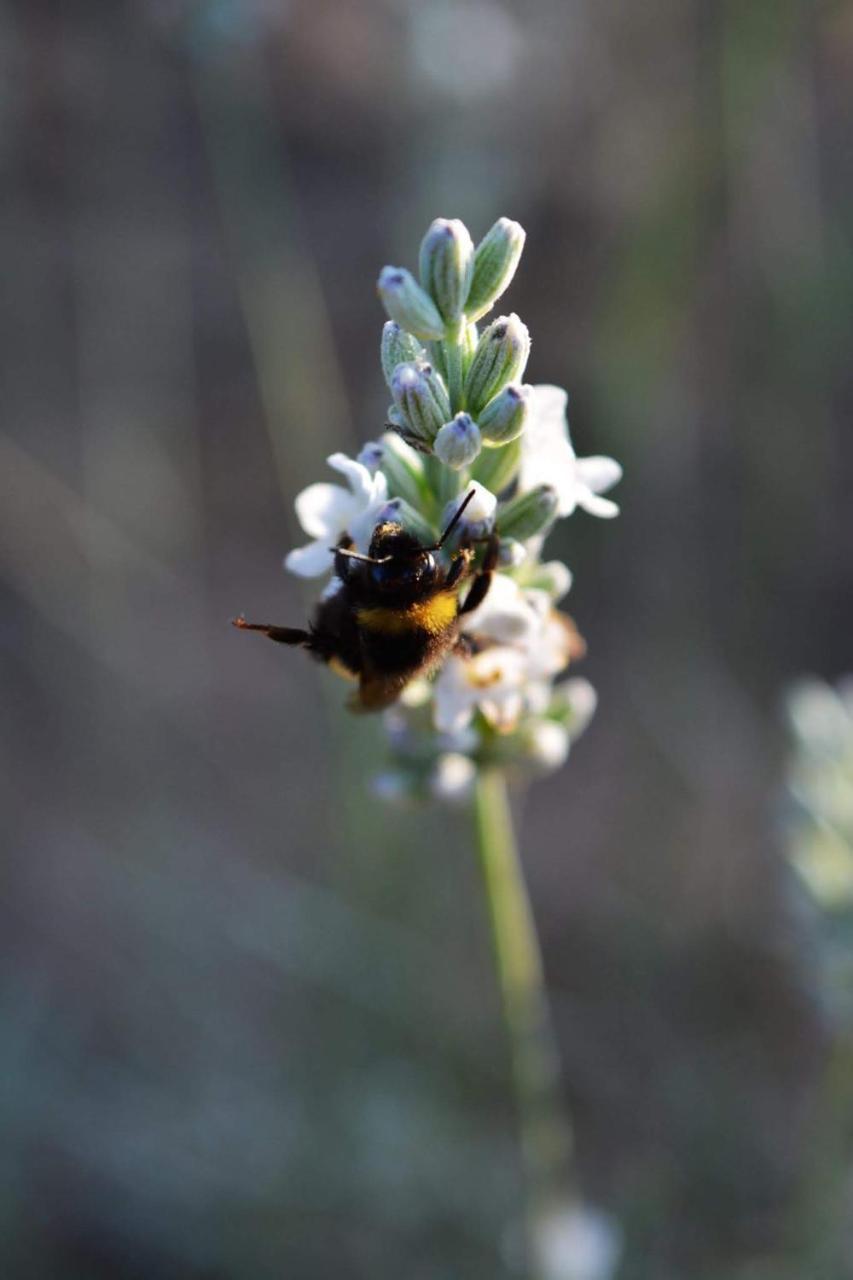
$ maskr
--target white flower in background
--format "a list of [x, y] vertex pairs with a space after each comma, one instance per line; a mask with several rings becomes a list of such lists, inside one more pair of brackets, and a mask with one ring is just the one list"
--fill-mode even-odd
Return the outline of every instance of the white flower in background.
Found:
[[533, 1243], [538, 1275], [544, 1280], [612, 1280], [621, 1252], [620, 1235], [609, 1216], [597, 1210], [580, 1206], [569, 1206], [555, 1209], [542, 1215], [534, 1226]]
[[801, 679], [790, 688], [786, 700], [788, 718], [799, 740], [814, 754], [835, 755], [853, 740], [853, 677], [843, 678], [834, 689], [822, 680], [813, 677]]
[[579, 506], [590, 514], [607, 518], [615, 517], [620, 512], [616, 503], [600, 496], [618, 482], [622, 475], [622, 468], [615, 460], [601, 455], [578, 459], [571, 444], [567, 420], [568, 393], [556, 386], [538, 385], [533, 387], [528, 424], [522, 437], [519, 489], [523, 493], [543, 484], [551, 485], [558, 494], [557, 516], [567, 517]]
[[[794, 738], [795, 752], [788, 769], [788, 790], [794, 803], [791, 816], [790, 858], [822, 910], [832, 913], [849, 913], [853, 907], [853, 679], [847, 676], [833, 687], [814, 677], [798, 681], [787, 693], [786, 710]], [[847, 978], [850, 974], [849, 960], [844, 965]]]
[[328, 465], [346, 477], [349, 489], [330, 483], [315, 483], [303, 490], [295, 500], [296, 513], [303, 530], [314, 540], [305, 546], [290, 551], [284, 561], [286, 569], [301, 577], [313, 577], [322, 575], [333, 567], [334, 557], [332, 549], [343, 533], [348, 532], [352, 537], [359, 552], [366, 553], [381, 511], [388, 499], [387, 477], [379, 470], [373, 475], [366, 466], [342, 453], [335, 453], [327, 459]]

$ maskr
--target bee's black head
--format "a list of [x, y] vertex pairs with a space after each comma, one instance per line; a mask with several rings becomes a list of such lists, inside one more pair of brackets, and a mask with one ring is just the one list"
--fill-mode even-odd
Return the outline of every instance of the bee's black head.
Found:
[[381, 523], [375, 527], [370, 544], [369, 553], [371, 559], [379, 559], [390, 556], [414, 556], [422, 547], [420, 541], [412, 534], [406, 531], [398, 522], [389, 520]]
[[375, 528], [370, 547], [370, 558], [377, 563], [369, 564], [368, 573], [370, 584], [384, 596], [402, 592], [408, 595], [415, 595], [430, 588], [436, 579], [437, 567], [432, 552], [424, 548], [417, 538], [403, 529], [398, 523], [386, 522]]

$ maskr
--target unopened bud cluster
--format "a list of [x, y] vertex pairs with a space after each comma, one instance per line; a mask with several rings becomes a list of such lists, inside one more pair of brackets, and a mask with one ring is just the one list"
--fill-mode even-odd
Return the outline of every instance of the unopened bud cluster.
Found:
[[382, 369], [393, 399], [388, 422], [415, 450], [438, 457], [443, 464], [457, 471], [472, 465], [484, 446], [503, 446], [522, 434], [529, 409], [529, 389], [521, 382], [530, 352], [529, 333], [516, 314], [499, 317], [479, 333], [475, 322], [487, 313], [512, 282], [526, 236], [519, 224], [501, 217], [476, 248], [465, 225], [457, 219], [435, 219], [422, 240], [419, 257], [420, 284], [406, 268], [385, 266], [378, 279], [378, 292], [390, 318], [383, 331], [381, 346]]

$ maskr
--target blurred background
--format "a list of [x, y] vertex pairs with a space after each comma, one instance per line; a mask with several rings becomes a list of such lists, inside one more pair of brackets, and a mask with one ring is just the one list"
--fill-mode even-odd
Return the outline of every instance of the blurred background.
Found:
[[819, 925], [788, 862], [784, 689], [803, 672], [834, 678], [853, 666], [853, 383], [850, 354], [853, 331], [853, 6], [837, 0], [248, 0], [25, 0], [0, 5], [3, 332], [0, 443], [2, 966], [0, 970], [0, 1270], [5, 1280], [326, 1280], [497, 1280], [510, 1276], [505, 1227], [519, 1205], [519, 1171], [506, 1055], [466, 814], [386, 812], [365, 786], [385, 755], [379, 724], [345, 717], [341, 685], [300, 658], [231, 631], [235, 612], [299, 624], [312, 595], [280, 571], [282, 554], [299, 539], [291, 501], [338, 447], [353, 454], [385, 421], [375, 277], [385, 261], [413, 267], [422, 231], [435, 215], [464, 218], [476, 239], [503, 213], [526, 226], [529, 244], [508, 300], [534, 334], [529, 379], [568, 386], [577, 451], [615, 455], [626, 466], [614, 525], [575, 515], [550, 542], [576, 573], [570, 606], [591, 648], [581, 672], [599, 688], [601, 710], [564, 771], [533, 786], [519, 807], [524, 858], [541, 932], [585, 1197], [619, 1217], [625, 1246], [619, 1280], [830, 1280], [853, 1276], [850, 1076], [837, 1068], [838, 1028], [825, 999]]

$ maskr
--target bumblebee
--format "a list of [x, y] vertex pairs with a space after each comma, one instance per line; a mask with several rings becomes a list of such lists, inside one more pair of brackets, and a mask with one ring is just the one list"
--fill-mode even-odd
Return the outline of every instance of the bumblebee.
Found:
[[[478, 607], [486, 597], [497, 561], [499, 543], [495, 535], [488, 539], [480, 568], [472, 571], [475, 555], [472, 545], [461, 546], [446, 569], [436, 559], [475, 494], [470, 491], [435, 544], [425, 545], [395, 521], [381, 522], [374, 530], [367, 556], [359, 553], [346, 533], [334, 549], [334, 577], [330, 589], [319, 602], [308, 630], [251, 623], [238, 616], [232, 624], [242, 630], [259, 632], [279, 643], [302, 648], [340, 675], [358, 681], [358, 690], [351, 704], [354, 710], [377, 711], [390, 706], [414, 677], [431, 672], [451, 651], [465, 647], [460, 635], [460, 618]], [[473, 580], [464, 600], [460, 602], [459, 588], [468, 576]]]

